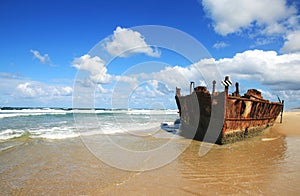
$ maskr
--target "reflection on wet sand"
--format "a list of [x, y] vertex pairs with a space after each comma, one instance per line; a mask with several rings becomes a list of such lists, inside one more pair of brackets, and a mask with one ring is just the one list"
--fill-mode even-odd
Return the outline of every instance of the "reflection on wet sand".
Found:
[[[187, 192], [198, 194], [198, 193], [207, 194], [232, 194], [251, 193], [260, 194], [273, 192], [272, 189], [273, 185], [272, 184], [274, 178], [282, 172], [280, 169], [281, 162], [283, 161], [286, 151], [286, 146], [285, 137], [269, 133], [249, 140], [223, 146], [214, 145], [211, 151], [207, 154], [205, 156], [199, 157], [198, 152], [199, 154], [200, 143], [196, 142], [192, 145], [179, 158], [181, 176], [190, 182], [181, 188]], [[264, 138], [274, 138], [274, 140], [266, 141], [261, 140]]]
[[125, 195], [128, 193], [170, 194], [181, 195], [243, 195], [247, 194], [254, 195], [295, 195], [300, 192], [299, 184], [300, 174], [299, 170], [300, 162], [300, 157], [297, 149], [297, 145], [300, 141], [300, 137], [287, 137], [278, 133], [276, 125], [255, 138], [223, 146], [213, 145], [211, 150], [204, 156], [199, 156], [199, 149], [204, 143], [197, 141], [193, 141], [189, 147], [175, 161], [164, 167], [146, 172], [142, 172], [121, 185], [109, 190], [109, 193]]

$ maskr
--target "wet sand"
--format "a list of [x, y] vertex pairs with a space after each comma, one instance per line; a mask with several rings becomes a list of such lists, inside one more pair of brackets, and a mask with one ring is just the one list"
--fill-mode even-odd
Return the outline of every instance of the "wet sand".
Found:
[[[258, 136], [247, 140], [222, 146], [216, 145], [204, 156], [200, 157], [198, 153], [202, 143], [194, 140], [185, 151], [175, 160], [166, 166], [143, 172], [131, 172], [113, 168], [97, 159], [84, 145], [80, 138], [76, 138], [64, 140], [48, 140], [23, 138], [0, 143], [3, 150], [0, 153], [0, 189], [3, 195], [86, 195], [211, 195], [241, 195], [245, 194], [278, 195], [297, 195], [300, 191], [300, 155], [299, 151], [300, 135], [300, 112], [285, 112], [282, 125], [277, 121], [275, 125]], [[132, 146], [142, 145], [135, 140], [123, 137], [125, 142]], [[149, 144], [164, 140], [160, 138], [149, 138]], [[178, 140], [178, 145], [189, 141], [188, 139]], [[115, 136], [119, 138], [123, 136]]]

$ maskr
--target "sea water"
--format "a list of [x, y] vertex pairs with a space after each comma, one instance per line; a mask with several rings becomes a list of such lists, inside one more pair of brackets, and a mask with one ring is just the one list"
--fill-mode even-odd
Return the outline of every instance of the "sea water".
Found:
[[178, 117], [177, 110], [96, 110], [77, 110], [79, 109], [71, 110], [41, 108], [43, 109], [18, 109], [0, 110], [0, 141], [16, 138], [28, 137], [31, 138], [58, 139], [62, 139], [78, 137], [82, 134], [86, 135], [99, 134], [112, 134], [121, 133], [139, 130], [155, 129], [159, 129], [161, 123], [167, 121], [173, 121]]

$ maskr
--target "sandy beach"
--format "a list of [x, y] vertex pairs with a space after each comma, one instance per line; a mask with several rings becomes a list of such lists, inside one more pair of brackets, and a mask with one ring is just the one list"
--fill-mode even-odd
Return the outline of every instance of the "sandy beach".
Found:
[[0, 163], [0, 196], [36, 196], [44, 195], [81, 196], [174, 195], [178, 196], [203, 195], [300, 196], [300, 0], [256, 0], [252, 1], [216, 0], [139, 0], [133, 1], [103, 0], [72, 1], [68, 0], [0, 0]]
[[[128, 195], [222, 195], [243, 194], [280, 195], [297, 195], [300, 191], [299, 185], [300, 175], [300, 155], [298, 150], [300, 139], [300, 111], [294, 112], [285, 112], [283, 116], [283, 123], [279, 125], [278, 118], [275, 125], [258, 136], [247, 140], [222, 146], [216, 145], [204, 156], [200, 157], [198, 153], [201, 142], [193, 141], [189, 146], [178, 158], [167, 165], [153, 170], [142, 172], [126, 171], [111, 167], [98, 159], [89, 151], [80, 138], [72, 138], [65, 140], [49, 140], [24, 138], [17, 140], [11, 139], [0, 144], [8, 147], [0, 152], [0, 188], [3, 195]], [[131, 145], [140, 145], [137, 141], [124, 138]], [[179, 143], [190, 142], [186, 138], [179, 141]], [[150, 138], [149, 142], [163, 140]], [[112, 151], [112, 156], [118, 156]], [[115, 136], [121, 138], [123, 136]]]
[[296, 109], [298, 110], [294, 110], [291, 112], [284, 112], [283, 115], [283, 123], [276, 126], [275, 127], [277, 132], [286, 136], [300, 136], [300, 109]]

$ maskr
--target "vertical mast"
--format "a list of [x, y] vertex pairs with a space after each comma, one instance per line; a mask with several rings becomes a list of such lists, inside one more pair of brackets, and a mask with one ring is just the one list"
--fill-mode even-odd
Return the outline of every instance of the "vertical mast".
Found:
[[227, 97], [228, 95], [228, 87], [232, 85], [232, 83], [229, 78], [229, 76], [225, 76], [225, 80], [223, 81], [222, 82], [222, 83], [225, 87], [225, 93]]
[[222, 84], [225, 86], [224, 97], [224, 122], [222, 131], [223, 133], [221, 134], [224, 134], [225, 129], [226, 131], [226, 126], [227, 110], [227, 103], [228, 91], [228, 87], [232, 85], [232, 83], [229, 78], [229, 76], [225, 76], [225, 80], [223, 82], [222, 80]]
[[194, 87], [194, 82], [190, 82], [190, 94], [192, 94]]
[[213, 84], [212, 95], [215, 93], [216, 81], [215, 80], [211, 83]]

